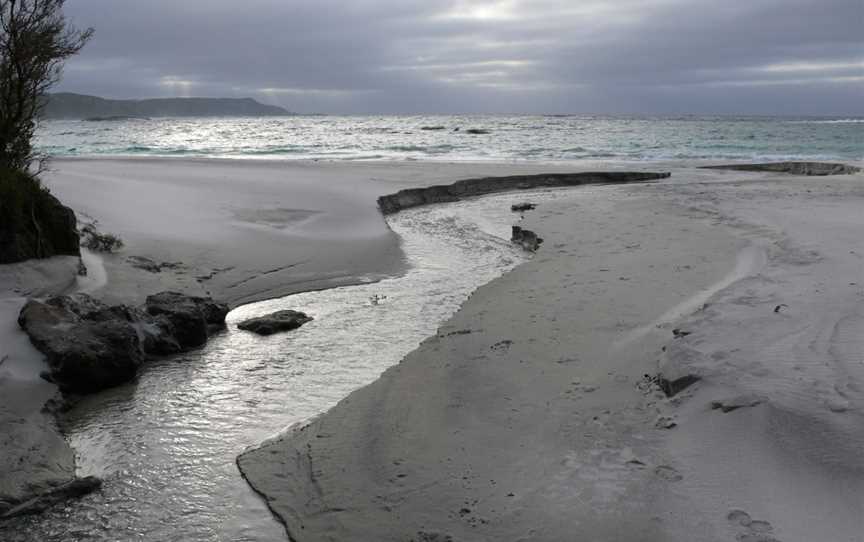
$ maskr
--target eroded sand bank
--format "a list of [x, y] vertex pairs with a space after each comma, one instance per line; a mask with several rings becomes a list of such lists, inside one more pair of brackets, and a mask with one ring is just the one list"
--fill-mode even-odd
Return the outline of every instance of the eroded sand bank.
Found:
[[[862, 319], [864, 312], [864, 246], [859, 236], [864, 224], [864, 179], [859, 175], [815, 179], [778, 174], [725, 172], [677, 168], [670, 182], [641, 186], [579, 188], [528, 215], [525, 225], [547, 239], [534, 260], [480, 289], [438, 333], [373, 384], [355, 392], [323, 416], [243, 454], [237, 463], [296, 540], [607, 540], [768, 541], [857, 540], [863, 531], [864, 464], [859, 453], [864, 437], [864, 377]], [[670, 377], [692, 375], [702, 379], [669, 399], [646, 376], [661, 372]]]

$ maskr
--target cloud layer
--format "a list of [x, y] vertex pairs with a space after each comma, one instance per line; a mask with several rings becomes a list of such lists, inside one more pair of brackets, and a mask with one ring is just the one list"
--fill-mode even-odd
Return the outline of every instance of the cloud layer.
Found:
[[114, 0], [70, 0], [65, 13], [79, 26], [94, 26], [97, 34], [81, 55], [70, 61], [60, 89], [120, 98], [163, 96], [248, 96], [303, 112], [390, 113], [506, 112], [521, 113], [633, 113], [864, 114], [864, 7], [860, 0], [506, 0], [484, 1], [452, 0], [156, 0], [123, 3]]

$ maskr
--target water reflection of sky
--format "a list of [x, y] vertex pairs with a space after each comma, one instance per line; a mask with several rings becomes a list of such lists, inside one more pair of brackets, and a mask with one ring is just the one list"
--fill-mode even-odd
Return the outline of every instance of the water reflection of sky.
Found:
[[[517, 216], [509, 211], [510, 204], [529, 195], [524, 192], [442, 206], [432, 206], [399, 213], [388, 220], [401, 239], [412, 268], [403, 276], [369, 284], [294, 295], [238, 308], [229, 315], [229, 329], [199, 351], [149, 364], [136, 384], [115, 389], [88, 398], [72, 412], [66, 429], [73, 446], [80, 452], [79, 473], [101, 475], [107, 480], [102, 491], [41, 516], [0, 525], [0, 538], [11, 541], [90, 540], [280, 540], [285, 536], [281, 526], [241, 478], [234, 463], [238, 453], [290, 425], [319, 414], [405, 356], [451, 315], [472, 291], [525, 259], [505, 238]], [[263, 338], [235, 329], [241, 319], [287, 308], [304, 311], [316, 319], [297, 331]], [[550, 196], [531, 195], [535, 201]]]

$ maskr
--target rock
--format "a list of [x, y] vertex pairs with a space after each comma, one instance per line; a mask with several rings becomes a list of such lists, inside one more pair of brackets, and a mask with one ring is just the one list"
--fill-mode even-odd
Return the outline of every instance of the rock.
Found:
[[537, 204], [532, 203], [524, 202], [517, 204], [511, 205], [511, 212], [523, 212], [535, 209]]
[[673, 417], [669, 416], [659, 416], [655, 422], [655, 427], [658, 429], [672, 429], [677, 427], [677, 423]]
[[135, 377], [140, 366], [147, 357], [174, 354], [202, 345], [214, 330], [223, 327], [228, 308], [208, 298], [193, 297], [171, 292], [164, 292], [147, 298], [147, 302], [142, 309], [123, 305], [109, 306], [85, 294], [56, 297], [44, 302], [29, 300], [19, 314], [18, 323], [28, 335], [31, 341], [46, 357], [49, 367], [46, 379], [56, 383], [64, 392], [91, 393], [130, 381]]
[[717, 400], [711, 402], [711, 408], [715, 410], [721, 410], [724, 414], [742, 408], [753, 407], [765, 402], [763, 398], [750, 394], [746, 394], [727, 399]]
[[668, 398], [673, 397], [685, 389], [691, 386], [702, 379], [700, 376], [689, 374], [673, 379], [668, 379], [661, 374], [658, 374], [655, 381], [660, 388]]
[[433, 126], [423, 126], [419, 129], [425, 131], [439, 131], [444, 130], [447, 128], [444, 126], [439, 125], [435, 125]]
[[250, 331], [260, 335], [269, 335], [298, 328], [314, 319], [301, 312], [290, 310], [283, 310], [262, 317], [254, 318], [241, 322], [237, 327], [242, 330]]
[[465, 130], [465, 133], [475, 135], [483, 135], [491, 133], [488, 131], [489, 130], [472, 128], [470, 129]]
[[[33, 300], [28, 301], [20, 312], [18, 322], [28, 335], [32, 343], [46, 356], [51, 378], [64, 392], [90, 393], [121, 384], [134, 378], [144, 357], [136, 330], [129, 322], [120, 320], [89, 321], [70, 308], [75, 304], [70, 298], [62, 301], [44, 303]], [[88, 296], [78, 295], [83, 307], [91, 307], [97, 302]], [[80, 308], [82, 313], [89, 314], [87, 308]], [[102, 311], [92, 311], [98, 314]]]
[[667, 178], [671, 173], [633, 172], [583, 172], [581, 173], [524, 175], [501, 177], [491, 177], [462, 180], [449, 185], [439, 185], [422, 188], [405, 189], [390, 195], [383, 196], [378, 199], [378, 207], [384, 215], [395, 213], [401, 210], [422, 205], [458, 201], [463, 198], [493, 193], [540, 187], [575, 186], [586, 184], [607, 183], [612, 184], [642, 182]]
[[543, 239], [538, 237], [533, 231], [527, 230], [517, 226], [512, 226], [512, 232], [511, 241], [519, 245], [524, 249], [531, 252], [535, 252], [543, 241]]
[[98, 477], [89, 476], [84, 478], [80, 478], [59, 486], [41, 494], [36, 497], [9, 509], [0, 515], [0, 521], [24, 515], [38, 514], [57, 504], [73, 498], [79, 498], [101, 488], [102, 482]]
[[227, 305], [216, 303], [211, 298], [205, 298], [189, 296], [175, 292], [164, 292], [146, 297], [145, 310], [152, 317], [164, 316], [173, 327], [173, 335], [182, 349], [200, 346], [204, 344], [212, 331], [224, 327], [224, 320], [229, 310]]
[[862, 171], [861, 168], [844, 164], [832, 163], [797, 161], [789, 161], [785, 162], [766, 163], [748, 164], [737, 164], [713, 166], [703, 166], [704, 169], [720, 169], [744, 171], [760, 171], [786, 173], [798, 175], [817, 176], [848, 174], [854, 174]]
[[130, 256], [125, 259], [132, 267], [152, 273], [159, 273], [166, 269], [176, 270], [184, 266], [179, 262], [157, 262], [149, 258], [141, 256]]

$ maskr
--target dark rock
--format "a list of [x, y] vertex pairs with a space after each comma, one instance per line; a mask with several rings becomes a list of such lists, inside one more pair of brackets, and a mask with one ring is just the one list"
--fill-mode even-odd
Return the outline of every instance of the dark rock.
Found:
[[314, 319], [301, 312], [290, 310], [283, 310], [262, 317], [254, 318], [241, 322], [237, 327], [242, 330], [250, 331], [260, 335], [271, 335], [280, 332], [296, 329]]
[[483, 135], [491, 133], [487, 130], [483, 129], [470, 128], [472, 129], [468, 129], [464, 132], [466, 133], [474, 135]]
[[71, 295], [51, 298], [45, 302], [52, 307], [69, 312], [80, 318], [86, 319], [89, 315], [101, 312], [109, 308], [106, 304], [86, 294], [75, 294]]
[[711, 408], [715, 410], [720, 410], [724, 413], [728, 413], [741, 408], [745, 408], [757, 406], [762, 403], [765, 399], [754, 395], [747, 394], [727, 399], [711, 401]]
[[444, 130], [447, 128], [444, 126], [437, 125], [435, 126], [423, 126], [419, 129], [421, 130], [426, 131], [439, 131]]
[[662, 375], [657, 375], [656, 380], [657, 384], [667, 397], [672, 397], [701, 380], [700, 376], [688, 374], [670, 381]]
[[[138, 333], [130, 323], [125, 321], [88, 321], [67, 307], [73, 303], [69, 300], [52, 304], [31, 300], [26, 303], [19, 316], [18, 323], [27, 333], [32, 343], [46, 356], [51, 378], [64, 392], [90, 393], [121, 384], [134, 378], [143, 359]], [[92, 299], [87, 296], [78, 295], [84, 305], [91, 305]], [[88, 309], [80, 309], [86, 314]]]
[[384, 215], [395, 213], [404, 209], [430, 204], [458, 201], [463, 198], [494, 193], [541, 187], [576, 186], [586, 184], [611, 184], [645, 182], [669, 177], [670, 173], [632, 172], [586, 172], [582, 173], [525, 175], [502, 177], [492, 177], [462, 180], [452, 184], [402, 190], [394, 194], [383, 196], [378, 199], [378, 207]]
[[207, 298], [191, 297], [169, 291], [149, 297], [143, 310], [122, 305], [109, 306], [84, 294], [56, 297], [44, 302], [31, 300], [26, 303], [19, 316], [18, 322], [28, 335], [31, 341], [46, 357], [50, 371], [43, 378], [57, 384], [64, 392], [91, 393], [132, 380], [146, 357], [174, 354], [202, 345], [214, 330], [223, 327], [228, 308]]
[[535, 209], [537, 204], [525, 202], [522, 203], [511, 205], [511, 212], [523, 212]]
[[146, 297], [145, 306], [146, 312], [152, 317], [164, 316], [173, 327], [173, 334], [181, 348], [197, 347], [204, 344], [212, 330], [224, 327], [224, 321], [229, 309], [227, 305], [216, 303], [211, 298], [205, 298], [189, 296], [175, 292], [164, 292]]
[[737, 164], [713, 166], [703, 166], [704, 169], [719, 169], [743, 171], [760, 171], [786, 173], [798, 175], [815, 176], [820, 176], [846, 174], [853, 174], [863, 171], [859, 167], [835, 163], [811, 162], [801, 161], [797, 162], [793, 161], [766, 163], [748, 164]]
[[0, 520], [5, 520], [20, 516], [38, 514], [53, 506], [73, 498], [79, 498], [99, 489], [103, 483], [98, 477], [91, 477], [80, 478], [56, 487], [29, 500], [8, 509], [0, 515]]
[[179, 262], [157, 262], [149, 258], [141, 256], [131, 256], [126, 258], [126, 260], [132, 267], [152, 273], [159, 273], [166, 269], [175, 270], [183, 267], [183, 264]]
[[512, 226], [512, 234], [511, 241], [521, 246], [525, 251], [535, 252], [543, 241], [543, 239], [538, 237], [535, 232], [516, 226]]

